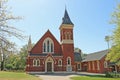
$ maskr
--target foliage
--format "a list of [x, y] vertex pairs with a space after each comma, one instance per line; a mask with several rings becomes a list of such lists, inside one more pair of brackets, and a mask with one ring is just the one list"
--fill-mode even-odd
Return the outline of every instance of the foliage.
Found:
[[93, 75], [95, 76], [92, 75], [90, 76], [79, 76], [73, 77], [70, 79], [75, 80], [120, 80], [119, 78], [106, 78], [105, 76], [97, 75]]
[[10, 7], [9, 9], [7, 5], [8, 0], [0, 0], [0, 55], [2, 60], [1, 65], [1, 70], [5, 69], [4, 68], [4, 61], [2, 55], [5, 57], [6, 53], [11, 53], [9, 52], [13, 50], [10, 50], [14, 48], [12, 48], [14, 45], [14, 43], [10, 41], [10, 38], [14, 38], [15, 37], [22, 40], [23, 38], [24, 40], [24, 36], [20, 33], [22, 32], [13, 26], [11, 24], [12, 21], [20, 20], [22, 18], [18, 16], [14, 16], [10, 11]]
[[[24, 45], [20, 50], [19, 53], [14, 53], [8, 54], [10, 55], [6, 58], [5, 63], [5, 68], [8, 70], [25, 70], [26, 64], [26, 58], [28, 54], [28, 45]], [[34, 45], [33, 43], [32, 46]]]
[[112, 47], [109, 52], [106, 59], [107, 60], [111, 61], [109, 62], [114, 62], [118, 65], [120, 65], [120, 3], [117, 8], [114, 12], [112, 16], [112, 21], [111, 22], [113, 25], [114, 23], [116, 27], [114, 31], [113, 30], [113, 35], [110, 37], [112, 37], [112, 41], [113, 43]]
[[113, 72], [115, 73], [112, 72], [107, 72], [105, 76], [111, 78], [120, 78], [120, 74], [118, 73]]
[[42, 80], [39, 78], [34, 76], [21, 72], [5, 72], [1, 71], [0, 74], [0, 80]]

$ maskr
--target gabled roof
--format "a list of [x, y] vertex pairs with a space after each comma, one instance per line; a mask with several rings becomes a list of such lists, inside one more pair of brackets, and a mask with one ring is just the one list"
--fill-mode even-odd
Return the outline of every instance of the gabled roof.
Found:
[[82, 62], [90, 61], [99, 60], [103, 58], [105, 55], [106, 57], [106, 55], [108, 52], [108, 50], [104, 50], [102, 51], [97, 52], [89, 54], [88, 53], [85, 57], [84, 55]]
[[73, 25], [72, 21], [71, 21], [67, 11], [65, 8], [64, 18], [63, 16], [62, 20], [62, 24], [69, 24]]
[[[60, 46], [60, 44], [54, 36], [48, 29], [47, 31], [40, 39], [39, 41], [38, 39], [38, 41], [31, 50], [30, 53], [35, 53], [33, 54], [38, 53], [42, 53], [42, 45], [40, 44], [43, 44], [44, 39], [48, 38], [47, 37], [51, 38], [54, 42], [55, 44]], [[39, 50], [38, 48], [39, 46]]]

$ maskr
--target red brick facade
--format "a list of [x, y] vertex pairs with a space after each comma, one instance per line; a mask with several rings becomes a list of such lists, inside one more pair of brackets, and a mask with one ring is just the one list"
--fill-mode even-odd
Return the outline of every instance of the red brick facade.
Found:
[[[74, 44], [72, 43], [68, 43], [64, 42], [60, 44], [51, 33], [49, 30], [43, 35], [43, 36], [36, 44], [31, 50], [29, 53], [30, 53], [27, 59], [27, 64], [26, 71], [29, 72], [50, 72], [46, 70], [49, 70], [46, 68], [51, 66], [51, 70], [50, 70], [51, 72], [64, 71], [72, 72], [75, 71], [75, 67], [74, 56]], [[48, 52], [44, 53], [43, 50], [43, 43], [46, 38], [50, 38], [53, 41], [54, 45], [54, 49], [53, 51], [55, 52]], [[33, 60], [35, 59], [39, 59], [39, 63], [38, 63], [39, 65], [38, 66], [34, 66], [34, 62]], [[58, 63], [59, 61], [60, 59], [62, 62], [61, 66], [60, 67]], [[49, 66], [47, 65], [49, 61], [48, 59], [50, 58], [50, 64], [53, 64]], [[70, 62], [69, 65], [67, 59], [70, 58]], [[73, 39], [73, 34], [71, 39], [72, 41]], [[65, 37], [64, 34], [63, 37]], [[67, 31], [69, 31], [68, 29]]]
[[73, 26], [74, 26], [70, 19], [66, 10], [65, 11], [65, 12], [62, 23], [60, 26], [60, 43], [59, 43], [49, 30], [48, 30], [36, 44], [29, 52], [29, 54], [27, 58], [27, 62], [26, 71], [29, 72], [61, 72], [65, 71], [70, 72], [75, 72], [76, 68], [75, 66], [74, 55], [74, 50], [73, 33]]

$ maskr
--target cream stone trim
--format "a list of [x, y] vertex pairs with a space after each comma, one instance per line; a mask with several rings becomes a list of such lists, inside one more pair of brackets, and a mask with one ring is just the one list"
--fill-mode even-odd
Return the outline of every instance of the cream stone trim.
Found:
[[47, 63], [50, 62], [52, 63], [52, 72], [54, 72], [54, 60], [50, 57], [48, 57], [45, 62], [45, 72], [47, 72]]
[[74, 26], [69, 24], [62, 24], [59, 29], [61, 30], [64, 29], [73, 29]]
[[72, 40], [62, 40], [61, 44], [73, 44], [74, 41]]

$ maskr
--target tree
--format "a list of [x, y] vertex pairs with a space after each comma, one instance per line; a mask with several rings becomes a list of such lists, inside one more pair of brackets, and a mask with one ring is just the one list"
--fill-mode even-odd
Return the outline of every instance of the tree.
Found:
[[[16, 17], [11, 14], [6, 4], [7, 4], [7, 0], [0, 0], [0, 54], [1, 52], [0, 57], [2, 54], [2, 59], [5, 59], [3, 58], [4, 54], [4, 45], [13, 45], [9, 39], [9, 38], [14, 36], [15, 37], [19, 39], [23, 39], [24, 37], [21, 33], [21, 31], [9, 24], [11, 21], [22, 19], [20, 17]], [[1, 63], [1, 70], [3, 70], [4, 62], [4, 60], [2, 60]]]
[[118, 4], [118, 5], [112, 16], [112, 21], [111, 22], [113, 25], [114, 23], [116, 27], [115, 28], [113, 32], [113, 35], [110, 37], [112, 37], [112, 41], [113, 43], [112, 47], [109, 52], [106, 58], [108, 60], [111, 62], [113, 62], [117, 64], [118, 65], [120, 65], [120, 4]]

